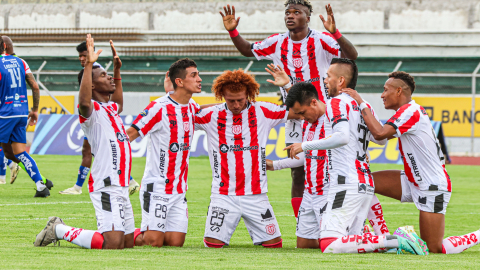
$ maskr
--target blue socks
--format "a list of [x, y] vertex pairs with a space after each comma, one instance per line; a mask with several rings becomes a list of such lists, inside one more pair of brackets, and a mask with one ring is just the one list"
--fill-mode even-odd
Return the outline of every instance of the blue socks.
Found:
[[25, 170], [33, 181], [36, 183], [39, 181], [42, 181], [42, 177], [36, 164], [36, 163], [32, 157], [26, 152], [23, 152], [14, 156], [20, 160]]
[[5, 176], [6, 174], [6, 165], [4, 157], [4, 153], [2, 149], [0, 152], [0, 176]]
[[83, 185], [90, 170], [90, 168], [82, 166], [80, 166], [79, 169], [76, 185], [77, 186], [81, 188]]

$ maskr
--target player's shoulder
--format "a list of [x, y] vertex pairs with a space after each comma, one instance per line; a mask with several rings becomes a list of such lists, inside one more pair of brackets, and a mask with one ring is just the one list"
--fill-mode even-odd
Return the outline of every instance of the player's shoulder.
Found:
[[272, 102], [264, 101], [254, 101], [256, 102], [252, 102], [251, 105], [257, 107], [263, 106], [266, 107], [281, 107], [284, 105], [280, 105]]
[[313, 29], [311, 29], [310, 37], [311, 36], [317, 38], [317, 37], [322, 39], [334, 39], [332, 34], [328, 32], [324, 31], [320, 31]]

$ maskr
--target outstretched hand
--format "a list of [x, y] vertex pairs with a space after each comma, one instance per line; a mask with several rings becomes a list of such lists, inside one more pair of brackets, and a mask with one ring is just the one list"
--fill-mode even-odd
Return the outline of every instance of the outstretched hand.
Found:
[[92, 64], [96, 62], [97, 61], [100, 54], [100, 53], [104, 50], [100, 49], [96, 52], [94, 50], [94, 40], [91, 36], [91, 34], [87, 34], [86, 43], [87, 49], [86, 62]]
[[271, 79], [267, 79], [267, 82], [277, 86], [282, 87], [289, 83], [291, 81], [286, 73], [280, 66], [272, 64], [268, 64], [267, 67], [269, 68], [265, 68], [266, 71], [273, 76], [274, 80], [273, 82]]
[[120, 69], [122, 67], [122, 63], [119, 57], [115, 48], [112, 40], [110, 40], [110, 44], [112, 52], [114, 64], [114, 69]]
[[296, 155], [298, 154], [302, 152], [303, 152], [302, 145], [302, 143], [295, 143], [291, 145], [284, 148], [283, 150], [290, 150], [290, 158], [294, 158], [298, 160], [301, 159]]
[[225, 15], [220, 11], [219, 12], [222, 17], [225, 29], [228, 31], [232, 31], [235, 30], [239, 23], [240, 17], [236, 18], [235, 17], [235, 9], [233, 5], [232, 5], [231, 9], [229, 4], [226, 8], [224, 5], [224, 9]]
[[359, 105], [364, 102], [363, 100], [356, 90], [349, 88], [345, 88], [340, 90], [340, 93], [345, 93], [351, 96], [358, 104]]
[[337, 31], [333, 12], [333, 11], [330, 4], [329, 4], [325, 6], [327, 14], [327, 19], [326, 21], [322, 15], [319, 15], [319, 16], [323, 23], [326, 30], [333, 34]]

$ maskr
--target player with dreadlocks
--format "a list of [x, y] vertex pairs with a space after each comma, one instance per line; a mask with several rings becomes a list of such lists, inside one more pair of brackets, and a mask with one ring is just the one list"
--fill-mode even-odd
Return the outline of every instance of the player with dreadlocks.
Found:
[[[341, 57], [353, 60], [357, 59], [357, 52], [355, 48], [340, 32], [336, 27], [333, 11], [330, 4], [326, 5], [327, 19], [320, 15], [322, 21], [327, 32], [322, 32], [309, 28], [310, 19], [313, 9], [309, 0], [286, 0], [284, 4], [286, 8], [284, 18], [287, 32], [273, 35], [261, 42], [251, 43], [239, 35], [237, 28], [240, 18], [235, 18], [235, 7], [227, 5], [224, 9], [225, 14], [221, 13], [224, 25], [238, 51], [243, 55], [249, 57], [255, 56], [258, 60], [269, 60], [282, 67], [290, 78], [291, 85], [303, 81], [310, 82], [316, 87], [320, 101], [326, 103], [329, 98], [328, 90], [323, 82], [332, 59]], [[303, 166], [291, 169], [292, 179], [292, 205], [296, 217], [302, 200], [305, 175]], [[285, 133], [285, 142], [287, 146], [296, 143], [302, 142], [302, 123], [299, 119], [286, 122]], [[280, 88], [284, 102], [287, 94], [284, 88]]]

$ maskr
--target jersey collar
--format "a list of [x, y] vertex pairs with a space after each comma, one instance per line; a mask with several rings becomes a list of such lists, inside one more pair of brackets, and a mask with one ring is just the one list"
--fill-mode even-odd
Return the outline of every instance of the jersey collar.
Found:
[[[243, 112], [244, 111], [250, 108], [251, 106], [251, 102], [249, 101], [247, 101], [247, 105], [246, 109], [242, 110], [242, 114]], [[226, 101], [224, 104], [226, 112], [227, 111], [229, 111], [228, 107], [226, 103]]]

